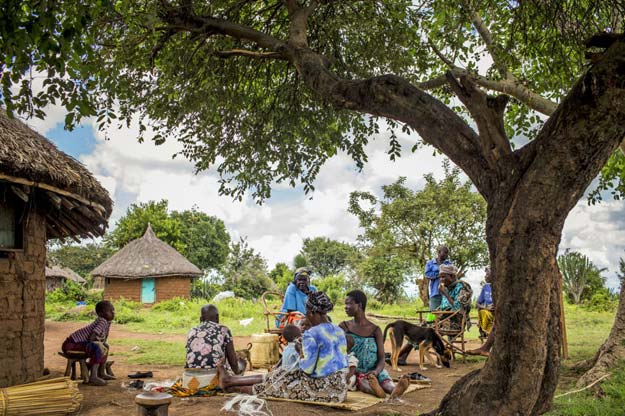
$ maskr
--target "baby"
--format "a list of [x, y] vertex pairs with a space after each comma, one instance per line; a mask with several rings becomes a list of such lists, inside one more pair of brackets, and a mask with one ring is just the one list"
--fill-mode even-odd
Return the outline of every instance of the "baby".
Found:
[[358, 359], [356, 357], [351, 351], [354, 345], [354, 339], [350, 334], [346, 335], [347, 350], [348, 356], [347, 355], [348, 362], [348, 371], [346, 375], [346, 382], [350, 391], [356, 391], [357, 389], [356, 385], [357, 379], [356, 372], [358, 363]]
[[95, 305], [95, 310], [98, 317], [94, 322], [70, 334], [61, 347], [64, 352], [73, 351], [81, 351], [85, 352], [88, 358], [90, 367], [90, 375], [89, 384], [99, 386], [105, 385], [107, 380], [115, 378], [105, 373], [109, 347], [106, 341], [108, 337], [111, 322], [114, 318], [115, 314], [114, 306], [108, 301], [100, 301]]
[[282, 355], [282, 367], [291, 370], [299, 367], [300, 354], [297, 348], [297, 344], [301, 336], [301, 331], [299, 327], [294, 325], [288, 325], [284, 327], [282, 335], [288, 343], [284, 349]]

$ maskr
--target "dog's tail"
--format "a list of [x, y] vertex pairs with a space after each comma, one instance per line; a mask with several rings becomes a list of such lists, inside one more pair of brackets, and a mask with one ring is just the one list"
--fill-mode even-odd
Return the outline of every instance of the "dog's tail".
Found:
[[251, 342], [247, 344], [247, 350], [251, 350], [253, 346], [253, 345]]
[[394, 328], [395, 321], [391, 323], [387, 324], [384, 330], [383, 335], [383, 343], [385, 342], [388, 330], [391, 328]]

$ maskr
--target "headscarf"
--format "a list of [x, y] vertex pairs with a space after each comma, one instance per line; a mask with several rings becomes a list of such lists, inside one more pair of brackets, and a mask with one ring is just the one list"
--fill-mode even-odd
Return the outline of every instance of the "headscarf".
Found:
[[304, 276], [308, 277], [310, 283], [310, 277], [312, 273], [312, 272], [309, 268], [305, 267], [301, 267], [297, 269], [296, 268], [293, 279], [293, 284], [300, 290], [305, 294], [309, 294], [310, 290], [309, 286], [303, 289], [299, 288], [297, 284], [297, 279], [302, 276]]
[[452, 264], [444, 264], [439, 266], [439, 274], [448, 274], [452, 275], [457, 276], [458, 272], [458, 269]]
[[325, 314], [333, 310], [334, 305], [328, 296], [322, 291], [313, 292], [308, 295], [308, 299], [306, 303], [306, 307], [307, 311], [314, 313], [316, 312]]

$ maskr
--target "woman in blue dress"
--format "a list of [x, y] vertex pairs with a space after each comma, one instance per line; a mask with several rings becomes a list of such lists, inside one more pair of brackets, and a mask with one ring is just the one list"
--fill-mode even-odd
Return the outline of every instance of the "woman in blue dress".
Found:
[[293, 281], [288, 286], [285, 293], [283, 304], [280, 311], [285, 313], [284, 315], [279, 315], [276, 321], [276, 327], [282, 327], [291, 323], [288, 317], [287, 313], [299, 312], [302, 319], [306, 312], [306, 302], [308, 298], [308, 294], [317, 291], [316, 287], [310, 284], [310, 279], [311, 273], [310, 269], [303, 267], [299, 267], [295, 272]]
[[359, 360], [356, 371], [357, 381], [358, 390], [383, 398], [387, 392], [394, 397], [401, 396], [406, 387], [398, 388], [385, 368], [385, 361], [382, 329], [367, 319], [365, 314], [367, 299], [366, 295], [361, 290], [354, 290], [347, 293], [345, 301], [345, 313], [354, 319], [341, 322], [339, 326], [354, 339], [354, 345], [350, 352]]

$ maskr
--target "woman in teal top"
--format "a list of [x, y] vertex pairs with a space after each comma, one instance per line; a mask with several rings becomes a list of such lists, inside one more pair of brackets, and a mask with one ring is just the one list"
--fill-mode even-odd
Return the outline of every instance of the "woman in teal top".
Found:
[[235, 391], [262, 396], [285, 398], [295, 400], [326, 402], [344, 402], [347, 392], [347, 386], [345, 378], [347, 367], [347, 355], [345, 334], [340, 328], [329, 321], [327, 314], [333, 309], [333, 305], [327, 296], [322, 292], [314, 292], [309, 294], [306, 304], [306, 318], [312, 327], [304, 332], [299, 348], [301, 356], [299, 366], [293, 369], [280, 367], [272, 371], [265, 376], [229, 376], [221, 363], [218, 367], [219, 379], [221, 388], [228, 391]]
[[[385, 369], [385, 362], [383, 336], [381, 329], [366, 318], [365, 313], [367, 298], [361, 290], [353, 290], [346, 295], [345, 306], [345, 313], [354, 319], [347, 321], [343, 321], [339, 326], [354, 339], [354, 345], [350, 352], [359, 360], [356, 371], [357, 379], [357, 386], [360, 391], [376, 395], [383, 398], [386, 393], [392, 394], [396, 388], [389, 374]], [[396, 391], [394, 396], [403, 394]]]

